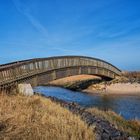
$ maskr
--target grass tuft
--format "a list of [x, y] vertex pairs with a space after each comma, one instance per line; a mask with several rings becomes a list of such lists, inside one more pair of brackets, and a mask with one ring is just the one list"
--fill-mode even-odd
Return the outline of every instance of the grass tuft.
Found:
[[74, 115], [69, 111], [61, 107], [58, 104], [54, 103], [48, 99], [36, 95], [31, 97], [27, 97], [19, 95], [14, 95], [10, 96], [6, 95], [0, 95], [0, 139], [38, 139], [59, 140], [81, 140], [85, 139], [87, 140], [91, 140], [95, 139], [94, 133], [93, 133], [92, 129], [87, 126], [78, 116]]
[[131, 136], [133, 136], [139, 138], [140, 138], [140, 121], [138, 120], [126, 120], [122, 117], [114, 112], [110, 110], [106, 111], [103, 111], [96, 108], [90, 108], [86, 110], [88, 111], [99, 117], [109, 121], [112, 124], [118, 129], [127, 133]]

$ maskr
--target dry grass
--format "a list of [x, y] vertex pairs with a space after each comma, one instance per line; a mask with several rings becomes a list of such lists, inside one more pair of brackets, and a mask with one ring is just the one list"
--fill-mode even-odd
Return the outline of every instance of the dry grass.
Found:
[[140, 71], [124, 71], [123, 70], [122, 75], [138, 78], [136, 77], [140, 78]]
[[6, 140], [11, 139], [15, 140], [16, 139], [30, 139], [37, 140], [41, 139], [48, 140], [93, 140], [94, 136], [93, 132], [90, 127], [89, 129], [87, 126], [83, 121], [81, 121], [79, 117], [73, 114], [67, 110], [54, 103], [48, 99], [38, 96], [27, 97], [19, 95], [14, 95], [10, 96], [6, 95], [0, 95], [0, 139], [4, 139]]
[[55, 80], [49, 83], [52, 85], [58, 85], [63, 86], [68, 84], [72, 84], [79, 81], [82, 81], [94, 79], [99, 79], [101, 78], [93, 75], [75, 75], [77, 76], [72, 76], [64, 78], [58, 79], [59, 80]]
[[109, 121], [112, 124], [118, 129], [123, 131], [126, 132], [132, 136], [134, 136], [138, 138], [140, 138], [140, 121], [138, 120], [130, 120], [128, 121], [123, 118], [119, 115], [112, 111], [105, 111], [99, 110], [96, 108], [91, 108], [86, 110], [88, 111], [99, 117]]

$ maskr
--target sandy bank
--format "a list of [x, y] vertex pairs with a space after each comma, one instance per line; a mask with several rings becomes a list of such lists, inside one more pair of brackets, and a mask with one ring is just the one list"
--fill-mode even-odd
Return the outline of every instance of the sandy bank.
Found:
[[133, 84], [129, 83], [117, 83], [109, 85], [102, 84], [98, 84], [90, 86], [88, 89], [84, 90], [86, 92], [93, 94], [99, 93], [106, 94], [122, 95], [140, 95], [140, 84], [138, 83], [131, 83]]

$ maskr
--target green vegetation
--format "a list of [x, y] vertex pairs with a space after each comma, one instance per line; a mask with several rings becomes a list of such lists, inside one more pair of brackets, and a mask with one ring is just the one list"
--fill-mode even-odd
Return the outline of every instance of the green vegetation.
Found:
[[48, 99], [36, 95], [31, 97], [27, 97], [19, 95], [12, 95], [10, 96], [1, 94], [0, 97], [0, 139], [34, 139], [34, 140], [38, 139], [59, 140], [94, 140], [95, 136], [91, 128], [88, 127], [78, 116], [74, 115], [69, 111], [63, 108], [59, 105], [55, 103], [54, 103]]
[[103, 111], [96, 108], [91, 108], [86, 110], [88, 111], [99, 117], [109, 121], [112, 124], [118, 129], [123, 131], [127, 133], [132, 136], [139, 138], [140, 138], [140, 121], [136, 120], [126, 120], [120, 116], [115, 113], [116, 112], [110, 111]]

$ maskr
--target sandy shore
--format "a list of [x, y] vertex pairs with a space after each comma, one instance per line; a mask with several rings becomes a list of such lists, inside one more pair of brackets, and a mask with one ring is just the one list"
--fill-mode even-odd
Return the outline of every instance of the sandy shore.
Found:
[[91, 94], [104, 94], [102, 95], [106, 94], [119, 95], [140, 95], [140, 84], [136, 83], [131, 83], [133, 84], [129, 83], [117, 83], [109, 85], [105, 85], [101, 84], [103, 85], [97, 84], [99, 85], [93, 85], [89, 87], [90, 88], [84, 90], [84, 92], [87, 92]]
[[[116, 81], [107, 82], [107, 84], [104, 83], [104, 82], [96, 84], [93, 84], [86, 89], [85, 89], [81, 91], [85, 92], [89, 94], [109, 95], [107, 94], [116, 95], [140, 95], [140, 84], [138, 83], [133, 83], [131, 84], [128, 80], [127, 78], [121, 77], [121, 78], [114, 80]], [[94, 79], [100, 79], [99, 77], [90, 75], [79, 75], [75, 76], [71, 76], [66, 78], [64, 78], [50, 82], [51, 85], [64, 86], [65, 88], [65, 85], [70, 85], [74, 84], [76, 85], [78, 81], [84, 81]]]

